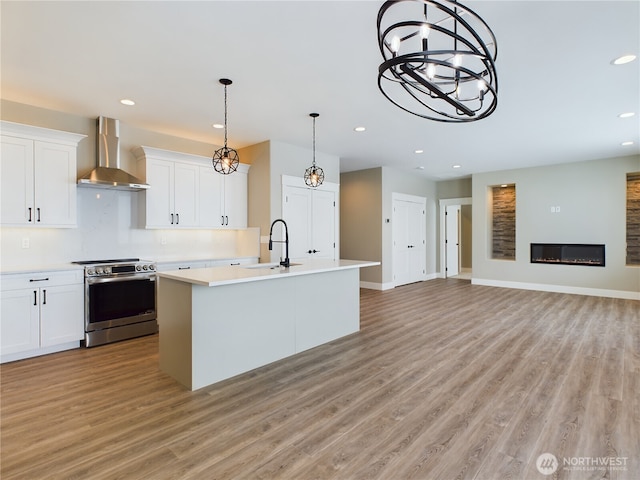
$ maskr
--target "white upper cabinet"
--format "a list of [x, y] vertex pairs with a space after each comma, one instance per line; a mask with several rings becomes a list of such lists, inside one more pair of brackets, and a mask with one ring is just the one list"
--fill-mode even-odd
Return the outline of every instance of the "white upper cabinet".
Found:
[[138, 172], [151, 187], [143, 193], [146, 197], [145, 207], [147, 228], [245, 228], [247, 224], [247, 174], [250, 166], [241, 164], [233, 174], [223, 175], [214, 171], [209, 158], [148, 147], [139, 147], [135, 152], [139, 165]]
[[192, 228], [198, 226], [198, 167], [188, 163], [176, 162], [153, 158], [149, 158], [146, 163], [146, 182], [152, 187], [146, 191], [146, 227], [151, 228], [166, 228], [175, 227]]
[[1, 151], [0, 163], [2, 187], [1, 200], [1, 219], [3, 225], [19, 226], [72, 227], [76, 226], [77, 145], [84, 135], [41, 128], [7, 122], [2, 122]]

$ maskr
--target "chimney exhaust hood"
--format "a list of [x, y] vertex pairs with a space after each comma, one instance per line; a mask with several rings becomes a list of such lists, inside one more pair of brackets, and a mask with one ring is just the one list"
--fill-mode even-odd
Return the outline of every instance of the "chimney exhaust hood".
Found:
[[97, 166], [88, 174], [78, 179], [78, 186], [88, 187], [136, 191], [148, 189], [150, 186], [132, 175], [128, 173], [120, 168], [120, 153], [119, 124], [118, 120], [99, 116], [96, 121], [97, 125], [96, 141], [97, 145], [96, 155], [97, 161]]

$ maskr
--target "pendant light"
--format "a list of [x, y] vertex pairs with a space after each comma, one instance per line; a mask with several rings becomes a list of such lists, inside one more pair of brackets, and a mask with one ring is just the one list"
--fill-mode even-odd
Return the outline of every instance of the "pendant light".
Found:
[[226, 175], [234, 172], [237, 170], [239, 163], [239, 157], [237, 151], [227, 146], [227, 86], [232, 84], [231, 80], [223, 78], [218, 81], [224, 86], [224, 147], [215, 151], [212, 160], [213, 166], [216, 172]]
[[379, 89], [387, 99], [405, 111], [424, 118], [444, 122], [468, 122], [485, 118], [495, 111], [497, 104], [498, 83], [495, 62], [497, 55], [497, 44], [494, 34], [486, 22], [473, 11], [454, 0], [397, 0], [384, 2], [378, 13], [377, 24], [379, 49], [384, 60], [379, 66], [378, 81]]
[[323, 169], [317, 166], [316, 163], [315, 132], [315, 128], [316, 118], [320, 115], [317, 113], [310, 113], [309, 116], [313, 118], [313, 159], [311, 167], [310, 167], [305, 170], [304, 179], [306, 185], [315, 188], [322, 184], [324, 180], [324, 174]]

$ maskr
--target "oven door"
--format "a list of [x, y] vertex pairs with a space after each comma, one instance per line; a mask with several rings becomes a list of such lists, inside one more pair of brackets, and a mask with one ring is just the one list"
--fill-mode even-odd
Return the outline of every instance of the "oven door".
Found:
[[152, 320], [156, 319], [156, 274], [148, 275], [133, 275], [95, 278], [87, 278], [85, 286], [85, 328], [87, 332]]

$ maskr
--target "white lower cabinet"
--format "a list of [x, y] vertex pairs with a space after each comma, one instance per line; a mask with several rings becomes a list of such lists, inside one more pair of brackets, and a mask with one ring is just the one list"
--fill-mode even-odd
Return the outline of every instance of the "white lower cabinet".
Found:
[[77, 347], [84, 334], [84, 287], [82, 270], [65, 272], [42, 272], [31, 274], [2, 274], [0, 330], [0, 357], [2, 362], [6, 362]]

